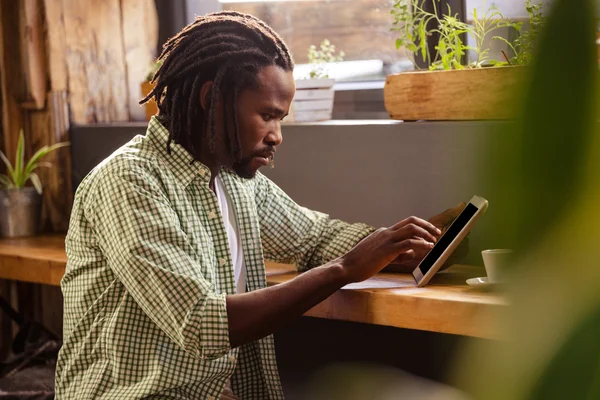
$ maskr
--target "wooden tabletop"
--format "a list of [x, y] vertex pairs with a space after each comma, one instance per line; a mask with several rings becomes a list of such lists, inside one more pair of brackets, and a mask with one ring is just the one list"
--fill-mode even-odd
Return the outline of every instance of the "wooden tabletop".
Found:
[[[465, 279], [482, 275], [482, 269], [461, 265], [455, 265], [445, 271], [438, 273], [429, 285], [423, 288], [417, 288], [412, 277], [407, 274], [381, 273], [362, 283], [350, 285], [340, 290], [305, 314], [309, 316], [445, 333], [487, 338], [498, 338], [493, 329], [478, 317], [494, 313], [506, 306], [507, 302], [500, 294], [477, 291], [466, 285]], [[5, 279], [52, 285], [59, 285], [65, 269], [67, 259], [64, 247], [64, 236], [56, 235], [19, 239], [0, 239], [0, 279]], [[266, 262], [268, 284], [273, 285], [291, 280], [298, 275], [293, 266]]]

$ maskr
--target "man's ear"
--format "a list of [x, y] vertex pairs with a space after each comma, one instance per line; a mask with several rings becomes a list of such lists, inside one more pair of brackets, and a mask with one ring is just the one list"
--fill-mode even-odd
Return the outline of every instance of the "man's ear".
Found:
[[203, 110], [205, 110], [209, 107], [211, 96], [213, 85], [213, 81], [206, 81], [202, 86], [200, 92], [200, 104]]

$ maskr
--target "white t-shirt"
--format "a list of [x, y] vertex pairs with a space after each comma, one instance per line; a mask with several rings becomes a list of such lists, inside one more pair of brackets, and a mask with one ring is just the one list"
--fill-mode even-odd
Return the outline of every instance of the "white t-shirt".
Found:
[[230, 197], [227, 193], [220, 178], [217, 176], [215, 180], [215, 189], [220, 209], [223, 216], [225, 226], [229, 244], [234, 270], [234, 275], [236, 286], [236, 293], [244, 293], [246, 290], [246, 268], [243, 255], [243, 251], [233, 205]]
[[[222, 214], [227, 235], [234, 269], [234, 275], [236, 286], [236, 293], [244, 293], [246, 290], [246, 268], [243, 255], [243, 251], [233, 205], [231, 198], [227, 193], [218, 175], [215, 180], [215, 190], [217, 197], [219, 206]], [[234, 400], [238, 399], [233, 393], [231, 389], [231, 382], [228, 382], [220, 400]]]

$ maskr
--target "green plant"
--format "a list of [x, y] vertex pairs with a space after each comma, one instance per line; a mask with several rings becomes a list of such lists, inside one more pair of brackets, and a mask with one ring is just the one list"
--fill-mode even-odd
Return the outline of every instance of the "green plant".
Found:
[[158, 69], [162, 66], [163, 60], [157, 60], [153, 62], [152, 62], [150, 66], [150, 69], [147, 75], [146, 76], [146, 81], [150, 81], [153, 79], [154, 75]]
[[63, 142], [55, 144], [51, 146], [42, 146], [25, 164], [24, 155], [24, 149], [25, 145], [23, 131], [22, 129], [19, 134], [14, 165], [10, 162], [4, 153], [0, 151], [0, 156], [5, 164], [8, 174], [0, 174], [0, 185], [7, 189], [21, 189], [30, 180], [38, 193], [42, 193], [42, 185], [39, 177], [34, 171], [40, 167], [48, 167], [52, 165], [41, 161], [42, 158], [51, 152], [62, 147], [68, 146], [69, 142]]
[[508, 44], [515, 55], [505, 62], [512, 65], [527, 65], [531, 63], [533, 51], [538, 39], [539, 34], [546, 22], [546, 18], [542, 14], [543, 3], [532, 4], [531, 0], [526, 0], [525, 7], [529, 15], [528, 22], [529, 27], [526, 31], [522, 32], [522, 24], [513, 24], [513, 26], [519, 33], [519, 37], [512, 43], [503, 37], [495, 36], [494, 39], [500, 40]]
[[433, 0], [434, 13], [429, 13], [423, 9], [424, 0], [395, 0], [391, 12], [394, 18], [391, 30], [400, 32], [399, 36], [396, 40], [395, 44], [397, 49], [404, 48], [407, 53], [408, 58], [413, 62], [415, 68], [418, 68], [414, 59], [420, 54], [424, 62], [431, 62], [431, 57], [428, 46], [428, 38], [432, 35], [431, 31], [427, 29], [431, 21], [437, 19], [436, 5], [436, 1]]
[[[582, 0], [575, 6], [571, 0], [553, 0], [545, 28], [535, 46], [535, 60], [526, 73], [520, 119], [488, 134], [493, 138], [481, 160], [486, 160], [484, 180], [489, 183], [490, 212], [486, 219], [494, 228], [490, 243], [502, 243], [517, 250], [518, 260], [511, 266], [505, 294], [510, 307], [492, 318], [481, 322], [497, 328], [502, 340], [492, 343], [473, 343], [455, 371], [460, 371], [459, 386], [468, 391], [470, 398], [492, 400], [523, 400], [600, 399], [600, 299], [598, 290], [600, 279], [598, 238], [600, 234], [600, 169], [599, 80], [597, 47], [595, 41], [595, 18], [598, 9], [596, 0]], [[569, 63], [556, 62], [557, 49], [571, 50], [575, 42], [578, 47], [569, 52]]]
[[435, 48], [437, 52], [437, 57], [431, 64], [430, 69], [442, 69], [446, 70], [453, 69], [463, 69], [462, 61], [467, 51], [473, 49], [463, 43], [461, 36], [469, 32], [469, 25], [459, 20], [457, 16], [451, 14], [450, 6], [448, 4], [448, 14], [443, 16], [441, 20], [437, 19], [438, 23], [438, 28], [431, 31], [439, 33], [439, 39], [438, 44]]
[[[518, 22], [513, 22], [506, 19], [504, 17], [495, 5], [486, 9], [481, 16], [478, 16], [477, 9], [474, 9], [472, 14], [473, 20], [473, 24], [468, 32], [473, 35], [475, 42], [475, 47], [471, 49], [476, 55], [477, 59], [472, 62], [472, 66], [479, 67], [489, 64], [498, 65], [498, 60], [489, 60], [489, 48], [484, 47], [484, 42], [487, 36], [498, 29], [509, 27], [515, 28], [520, 33], [522, 23]], [[499, 36], [494, 36], [492, 40], [501, 39], [506, 42], [509, 43], [506, 39]]]
[[342, 50], [336, 56], [336, 47], [325, 38], [318, 49], [315, 45], [311, 45], [308, 50], [308, 58], [309, 64], [314, 64], [314, 65], [309, 74], [310, 79], [328, 78], [329, 77], [325, 70], [325, 63], [339, 62], [343, 61], [345, 54]]
[[[472, 51], [475, 56], [475, 60], [465, 66], [469, 68], [479, 68], [489, 65], [495, 65], [499, 66], [508, 64], [527, 65], [530, 61], [533, 48], [538, 34], [544, 22], [544, 18], [541, 13], [542, 3], [532, 5], [530, 0], [526, 1], [526, 8], [530, 15], [530, 30], [522, 33], [514, 44], [499, 36], [494, 36], [491, 40], [501, 40], [509, 44], [515, 55], [510, 61], [505, 54], [506, 60], [501, 61], [489, 58], [489, 48], [485, 46], [485, 39], [495, 31], [502, 28], [510, 27], [521, 33], [521, 22], [513, 22], [505, 18], [496, 6], [489, 7], [481, 15], [475, 8], [472, 13], [473, 24], [468, 24], [459, 20], [449, 6], [446, 15], [438, 16], [437, 3], [441, 0], [395, 0], [391, 12], [394, 19], [391, 30], [399, 32], [399, 36], [396, 40], [396, 48], [404, 48], [413, 64], [418, 68], [415, 59], [419, 56], [428, 64], [430, 69], [464, 69], [463, 61], [467, 51]], [[433, 35], [439, 35], [439, 41], [435, 48], [436, 54], [432, 56], [429, 52], [428, 42]], [[468, 46], [463, 40], [464, 35], [471, 35], [475, 42], [475, 46]], [[424, 7], [427, 1], [431, 1], [433, 12], [426, 11]]]

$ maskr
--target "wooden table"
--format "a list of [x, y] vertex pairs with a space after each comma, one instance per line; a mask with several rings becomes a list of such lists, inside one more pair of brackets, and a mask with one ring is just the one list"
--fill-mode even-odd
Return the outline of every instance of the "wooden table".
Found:
[[[309, 311], [304, 315], [316, 317], [397, 327], [486, 338], [498, 338], [497, 334], [489, 325], [482, 322], [478, 316], [496, 312], [508, 304], [500, 294], [476, 291], [465, 284], [465, 279], [483, 274], [482, 270], [475, 267], [456, 265], [438, 274], [426, 288], [417, 288], [412, 277], [407, 274], [382, 273], [364, 282], [343, 288]], [[0, 279], [5, 279], [52, 285], [59, 285], [65, 269], [67, 259], [64, 248], [64, 236], [57, 235], [20, 239], [0, 239]], [[266, 263], [268, 285], [273, 285], [291, 280], [298, 275], [293, 266], [284, 264]]]

